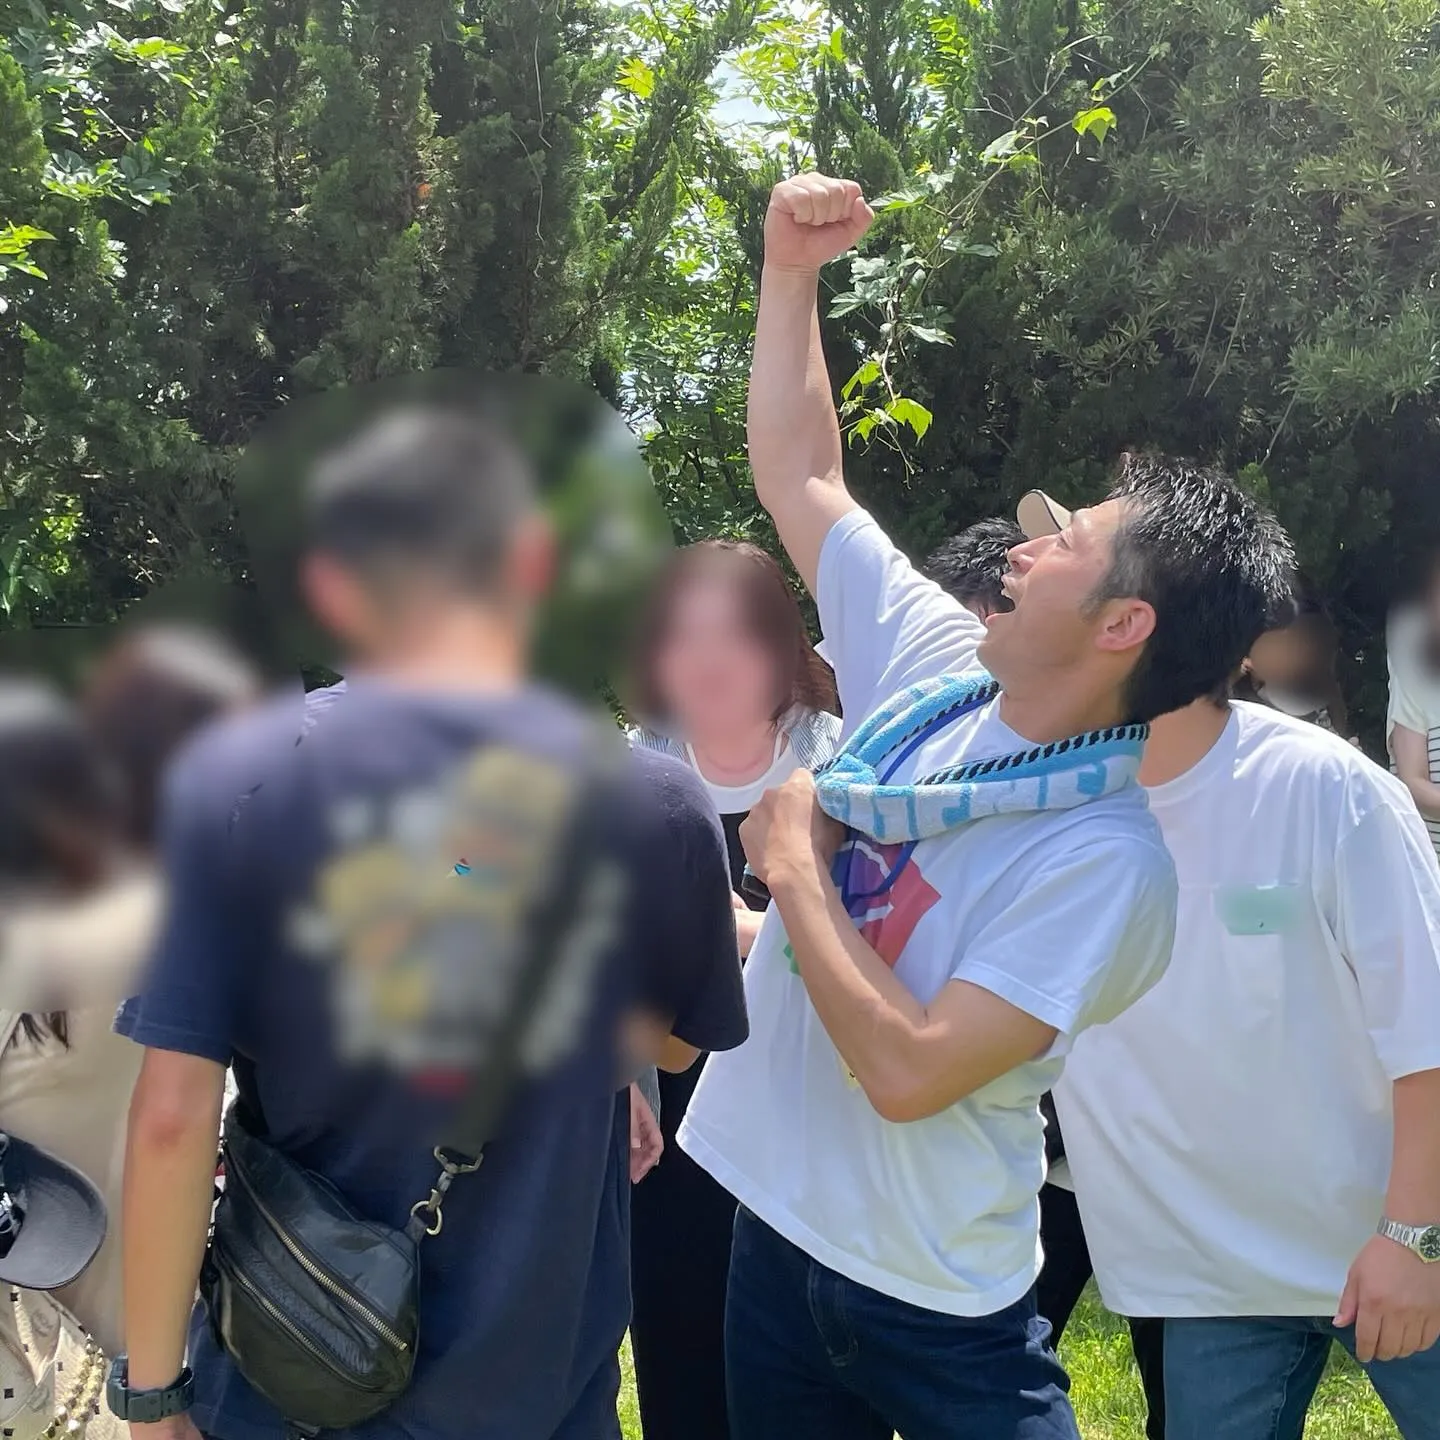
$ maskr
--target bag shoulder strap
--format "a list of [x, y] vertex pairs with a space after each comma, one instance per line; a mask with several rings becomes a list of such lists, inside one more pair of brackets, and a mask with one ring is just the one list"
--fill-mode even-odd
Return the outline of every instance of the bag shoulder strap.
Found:
[[428, 1198], [413, 1207], [409, 1232], [415, 1237], [440, 1231], [442, 1201], [455, 1177], [478, 1170], [487, 1146], [520, 1080], [526, 1051], [535, 1027], [549, 1009], [551, 983], [563, 963], [574, 923], [582, 914], [586, 886], [604, 838], [607, 816], [613, 811], [618, 782], [629, 754], [606, 732], [588, 745], [547, 884], [541, 884], [525, 920], [526, 957], [518, 968], [518, 982], [512, 1014], [496, 1049], [479, 1065], [467, 1085], [442, 1144], [434, 1151], [442, 1169]]

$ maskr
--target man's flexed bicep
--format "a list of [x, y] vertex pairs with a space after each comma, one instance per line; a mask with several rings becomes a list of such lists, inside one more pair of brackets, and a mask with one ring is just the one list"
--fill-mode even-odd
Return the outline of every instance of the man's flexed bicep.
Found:
[[757, 492], [805, 584], [814, 593], [821, 546], [831, 525], [856, 506], [844, 486], [842, 440], [821, 345], [817, 305], [819, 272], [823, 266], [855, 246], [874, 219], [856, 183], [807, 174], [778, 184], [772, 193], [765, 225], [765, 251], [748, 406], [748, 446]]

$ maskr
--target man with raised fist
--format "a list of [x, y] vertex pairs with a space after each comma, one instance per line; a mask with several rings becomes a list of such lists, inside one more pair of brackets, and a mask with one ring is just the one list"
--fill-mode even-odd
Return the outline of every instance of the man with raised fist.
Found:
[[1291, 556], [1283, 532], [1225, 477], [1189, 463], [1131, 456], [1109, 498], [1072, 515], [1038, 492], [1026, 497], [1004, 590], [1014, 606], [983, 622], [913, 567], [845, 487], [842, 441], [819, 337], [818, 272], [862, 239], [873, 218], [857, 184], [809, 174], [780, 184], [771, 196], [749, 405], [749, 451], [758, 493], [817, 604], [847, 723], [841, 755], [819, 778], [802, 771], [760, 803], [741, 830], [750, 866], [773, 896], [744, 976], [753, 1032], [746, 1046], [708, 1061], [678, 1141], [740, 1200], [730, 1274], [726, 1344], [730, 1415], [735, 1440], [1074, 1440], [1067, 1380], [1036, 1310], [1038, 1195], [1045, 1174], [1040, 1096], [1053, 1085], [1076, 1033], [1118, 1015], [1157, 981], [1169, 960], [1177, 898], [1173, 867], [1135, 779], [1149, 720], [1224, 686], [1258, 633]]

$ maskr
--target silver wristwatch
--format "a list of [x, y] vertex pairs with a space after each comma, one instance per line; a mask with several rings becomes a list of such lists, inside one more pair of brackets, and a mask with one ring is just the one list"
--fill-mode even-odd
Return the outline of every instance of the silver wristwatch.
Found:
[[1420, 1226], [1409, 1225], [1383, 1218], [1378, 1228], [1378, 1234], [1405, 1247], [1427, 1263], [1440, 1262], [1440, 1225]]

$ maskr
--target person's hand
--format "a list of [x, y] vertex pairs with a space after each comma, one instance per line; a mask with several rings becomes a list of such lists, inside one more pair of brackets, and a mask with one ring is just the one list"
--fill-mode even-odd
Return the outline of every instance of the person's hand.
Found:
[[204, 1440], [188, 1412], [156, 1422], [143, 1424], [132, 1423], [128, 1426], [132, 1440]]
[[734, 895], [734, 913], [738, 950], [742, 959], [747, 958], [758, 934], [765, 912], [752, 910], [742, 897]]
[[638, 1084], [630, 1085], [631, 1131], [630, 1176], [632, 1183], [637, 1183], [647, 1175], [659, 1161], [664, 1147], [663, 1139], [657, 1120]]
[[812, 273], [855, 246], [870, 227], [874, 216], [856, 183], [808, 173], [777, 184], [772, 191], [764, 226], [764, 264], [771, 268]]
[[1402, 1358], [1430, 1348], [1440, 1336], [1440, 1263], [1428, 1264], [1398, 1243], [1377, 1235], [1368, 1242], [1351, 1266], [1334, 1322], [1337, 1327], [1355, 1326], [1356, 1355], [1362, 1363]]
[[751, 869], [771, 891], [798, 873], [813, 872], [816, 867], [826, 873], [844, 835], [844, 827], [826, 815], [818, 805], [813, 774], [804, 769], [795, 771], [781, 786], [767, 791], [741, 824], [739, 835]]

